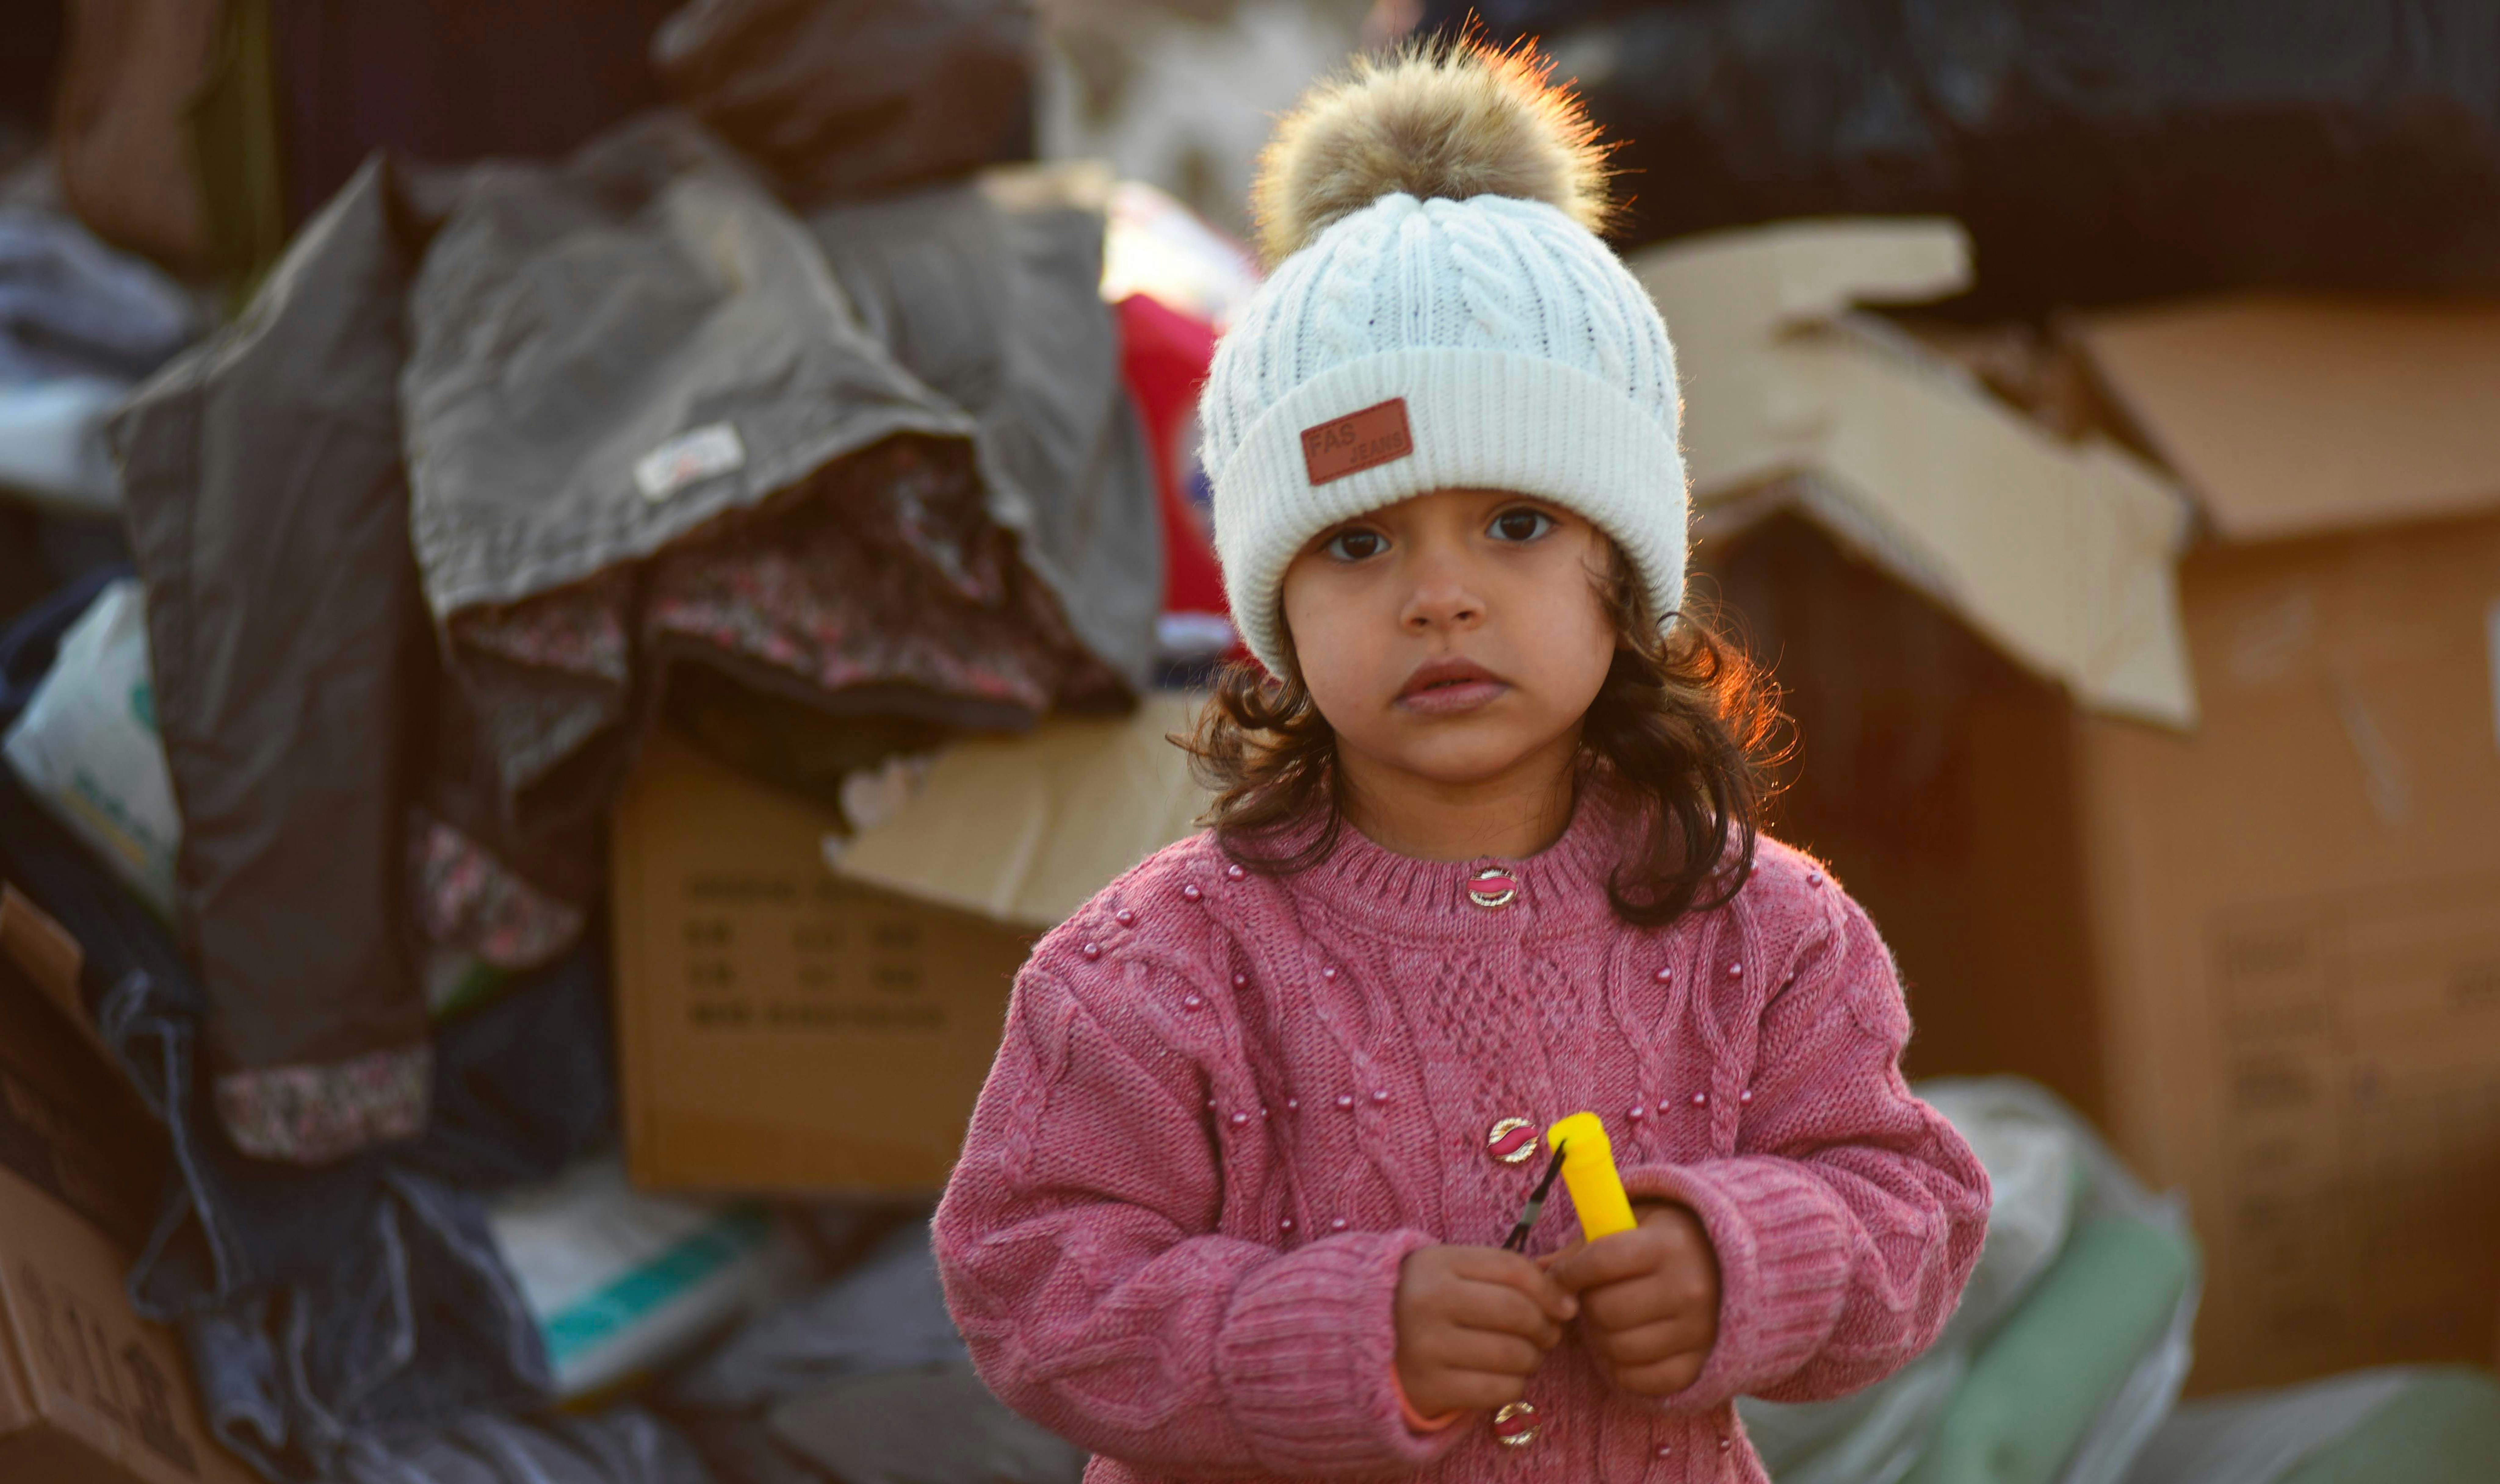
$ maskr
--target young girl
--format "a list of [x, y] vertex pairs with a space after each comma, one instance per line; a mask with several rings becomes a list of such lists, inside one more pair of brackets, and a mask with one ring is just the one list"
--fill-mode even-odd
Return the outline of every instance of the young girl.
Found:
[[[1043, 940], [1018, 981], [1002, 1048], [935, 1226], [948, 1300], [985, 1381], [1012, 1407], [1097, 1453], [1088, 1481], [1417, 1474], [1438, 1480], [1763, 1480], [1731, 1400], [1829, 1398], [1874, 1382], [1918, 1354], [1949, 1316], [1981, 1245], [1989, 1187], [1965, 1144], [1905, 1087], [1897, 1062], [1910, 1027], [1891, 960], [1869, 919], [1811, 859], [1758, 835], [1751, 758], [1765, 708], [1741, 663], [1681, 619], [1687, 525], [1672, 349], [1651, 302], [1596, 236], [1603, 181], [1587, 124], [1522, 61], [1459, 48], [1369, 68], [1305, 101], [1265, 158], [1257, 198], [1273, 274], [1220, 346], [1202, 404], [1217, 536], [1235, 621], [1264, 667], [1226, 678], [1195, 744], [1219, 794], [1208, 832], [1157, 854]], [[1560, 1194], [1520, 1253], [1501, 1247], [1542, 1166], [1538, 1130], [1582, 1109], [1602, 1116], [1639, 1224], [1587, 1244]]]

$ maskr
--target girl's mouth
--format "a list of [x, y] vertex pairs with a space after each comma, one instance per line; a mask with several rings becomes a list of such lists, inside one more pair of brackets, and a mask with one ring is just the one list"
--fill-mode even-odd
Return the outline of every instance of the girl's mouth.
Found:
[[1510, 689], [1509, 684], [1482, 666], [1455, 656], [1430, 661], [1412, 673], [1397, 696], [1397, 703], [1409, 711], [1437, 716], [1455, 715], [1476, 710], [1492, 702]]

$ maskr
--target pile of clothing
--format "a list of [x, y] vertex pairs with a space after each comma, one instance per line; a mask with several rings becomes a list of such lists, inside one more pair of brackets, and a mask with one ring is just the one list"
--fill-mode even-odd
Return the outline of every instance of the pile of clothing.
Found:
[[[1160, 519], [1111, 311], [1099, 299], [1103, 216], [1065, 177], [1032, 174], [797, 214], [736, 154], [680, 113], [630, 122], [555, 167], [499, 163], [425, 175], [378, 156], [308, 225], [235, 325], [154, 379], [115, 419], [133, 554], [146, 590], [158, 725], [182, 814], [177, 913], [217, 1009], [215, 1104], [246, 1153], [315, 1163], [424, 1125], [427, 987], [539, 967], [576, 940], [600, 887], [600, 827], [646, 726], [671, 708], [749, 761], [787, 718], [839, 718], [846, 756], [815, 759], [839, 773], [966, 731], [1017, 731], [1050, 710], [1122, 708], [1149, 675], [1162, 591]], [[332, 925], [317, 941], [285, 930], [309, 915]]]
[[0, 159], [12, 160], [0, 179], [0, 614], [16, 613], [67, 579], [124, 553], [117, 522], [119, 483], [105, 432], [108, 419], [133, 389], [208, 328], [210, 316], [205, 299], [145, 261], [110, 247], [66, 211], [55, 174], [40, 155], [15, 159], [0, 126]]
[[[157, 1209], [128, 1225], [133, 1307], [181, 1330], [214, 1436], [272, 1480], [703, 1481], [708, 1456], [784, 1458], [849, 1433], [839, 1407], [957, 1409], [977, 1389], [926, 1272], [915, 1289], [868, 1239], [896, 1213], [647, 1196], [621, 1177], [604, 912], [606, 819], [645, 737], [665, 725], [757, 776], [839, 808], [844, 780], [964, 735], [1021, 732], [1053, 712], [1116, 712], [1230, 649], [1190, 418], [1221, 318], [1256, 279], [1244, 254], [1160, 197], [1092, 168], [1029, 165], [1031, 10], [1011, 3], [863, 8], [806, 0], [518, 6], [480, 46], [436, 7], [234, 3], [73, 14], [48, 186], [24, 211], [0, 207], [0, 513], [82, 514], [104, 532], [0, 591], [0, 875], [83, 947], [82, 1008], [153, 1120], [168, 1180]], [[558, 1418], [550, 1405], [609, 1400], [768, 1308], [782, 1339], [748, 1338], [657, 1399]], [[894, 1364], [939, 1367], [932, 1391], [822, 1398], [783, 1374], [842, 1378]], [[927, 1341], [894, 1362], [877, 1306], [907, 1289]], [[1066, 1448], [1000, 1416], [1000, 1446], [1065, 1466]], [[865, 1319], [810, 1287], [848, 1273]], [[185, 288], [163, 270], [225, 274], [228, 296]]]
[[42, 507], [76, 514], [109, 512], [117, 505], [117, 478], [105, 441], [104, 423], [134, 386], [198, 335], [204, 320], [192, 296], [149, 266], [111, 250], [74, 221], [32, 203], [0, 201], [0, 487]]

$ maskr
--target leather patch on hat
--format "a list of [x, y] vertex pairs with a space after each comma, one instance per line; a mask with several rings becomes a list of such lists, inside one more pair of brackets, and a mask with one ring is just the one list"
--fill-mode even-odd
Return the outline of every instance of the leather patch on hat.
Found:
[[1303, 430], [1300, 436], [1309, 483], [1315, 487], [1404, 458], [1414, 452], [1404, 401], [1398, 397]]

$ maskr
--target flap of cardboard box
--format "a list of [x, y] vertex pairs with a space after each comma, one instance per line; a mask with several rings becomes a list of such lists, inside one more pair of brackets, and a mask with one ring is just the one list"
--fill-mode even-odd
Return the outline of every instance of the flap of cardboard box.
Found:
[[63, 1013], [83, 1026], [85, 1019], [79, 980], [83, 966], [83, 950], [57, 921], [11, 886], [0, 882], [0, 948]]
[[2247, 297], [2095, 316], [2079, 327], [2078, 339], [2107, 392], [2199, 500], [2219, 535], [2239, 542], [2500, 508], [2500, 302], [2392, 302]]
[[245, 1484], [251, 1474], [209, 1438], [197, 1408], [182, 1349], [172, 1333], [138, 1318], [121, 1289], [127, 1257], [103, 1236], [35, 1187], [0, 1169], [0, 1477], [17, 1479], [10, 1465], [18, 1450], [48, 1460], [43, 1478], [113, 1479], [118, 1484]]
[[1628, 265], [1664, 311], [1679, 349], [1692, 336], [1716, 344], [1826, 321], [1862, 304], [1924, 304], [1970, 287], [1971, 275], [1969, 239], [1958, 223], [1943, 218], [1841, 218], [1789, 223], [1694, 237], [1642, 253]]
[[84, 1006], [81, 985], [84, 951], [78, 941], [55, 919], [7, 883], [0, 883], [0, 952], [53, 1007], [63, 1019], [97, 1054], [106, 1068], [117, 1065], [117, 1059], [102, 1038]]
[[1164, 846], [1190, 834], [1208, 798], [1191, 777], [1187, 756], [1166, 738], [1192, 729], [1201, 696], [1158, 693], [1125, 720], [1051, 720], [1026, 739], [963, 741], [939, 756], [920, 791], [890, 820], [847, 842], [828, 841], [828, 856], [838, 873], [864, 883], [1025, 926], [1045, 928], [1065, 919], [1100, 888]]
[[1678, 346], [1688, 468], [1704, 536], [1725, 535], [1772, 509], [1795, 509], [1893, 577], [1948, 608], [2008, 656], [2099, 711], [2182, 726], [2194, 721], [2194, 693], [2177, 607], [2173, 564], [2187, 534], [2187, 506], [2163, 475], [2101, 437], [2065, 442], [1991, 394], [1968, 371], [1883, 322], [1848, 312], [1854, 301], [1929, 298], [1967, 283], [1966, 250], [1958, 227], [1932, 222], [1794, 224], [1677, 243], [1641, 254], [1632, 267], [1666, 317]]

